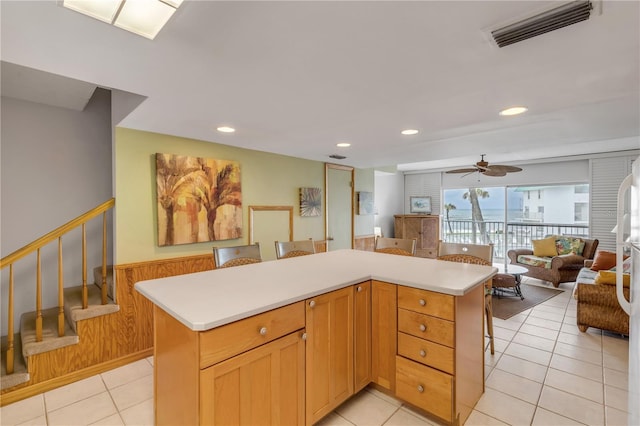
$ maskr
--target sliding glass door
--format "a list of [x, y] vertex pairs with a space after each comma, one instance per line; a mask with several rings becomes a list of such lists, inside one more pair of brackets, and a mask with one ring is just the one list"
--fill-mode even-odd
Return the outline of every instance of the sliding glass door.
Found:
[[443, 200], [442, 237], [443, 241], [477, 244], [494, 244], [494, 260], [499, 262], [505, 259], [507, 250], [514, 248], [531, 248], [531, 240], [541, 238], [547, 235], [567, 235], [588, 236], [589, 210], [589, 184], [573, 184], [567, 185], [526, 186], [449, 189], [443, 190]]

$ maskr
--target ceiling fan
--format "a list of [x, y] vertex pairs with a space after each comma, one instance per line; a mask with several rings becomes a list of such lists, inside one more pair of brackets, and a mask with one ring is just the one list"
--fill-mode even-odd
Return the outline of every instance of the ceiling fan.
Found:
[[487, 154], [481, 154], [481, 160], [471, 167], [467, 168], [456, 169], [447, 171], [446, 173], [464, 173], [468, 174], [476, 172], [483, 174], [487, 176], [492, 176], [496, 177], [505, 176], [507, 173], [518, 172], [522, 171], [522, 169], [518, 167], [511, 166], [505, 165], [489, 165], [489, 162], [485, 161], [483, 157]]

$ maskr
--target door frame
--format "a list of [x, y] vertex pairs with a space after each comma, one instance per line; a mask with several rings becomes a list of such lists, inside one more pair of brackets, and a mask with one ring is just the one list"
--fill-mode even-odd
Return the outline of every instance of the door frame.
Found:
[[324, 202], [325, 210], [325, 220], [324, 233], [326, 244], [326, 251], [329, 251], [329, 237], [328, 233], [329, 227], [329, 169], [346, 171], [351, 173], [350, 180], [351, 178], [350, 185], [351, 189], [350, 194], [350, 200], [351, 210], [350, 214], [351, 220], [351, 248], [355, 248], [355, 222], [354, 199], [355, 194], [354, 190], [355, 186], [354, 182], [355, 178], [355, 171], [354, 167], [330, 163], [325, 163], [325, 204]]

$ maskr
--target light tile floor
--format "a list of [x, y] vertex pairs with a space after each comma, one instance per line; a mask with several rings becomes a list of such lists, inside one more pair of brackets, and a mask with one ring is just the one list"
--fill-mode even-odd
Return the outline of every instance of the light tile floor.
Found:
[[[507, 320], [494, 319], [496, 353], [492, 356], [487, 350], [485, 362], [486, 390], [465, 425], [627, 425], [628, 339], [590, 328], [587, 333], [581, 333], [576, 326], [576, 302], [571, 296], [572, 284], [561, 284], [564, 293]], [[153, 425], [153, 358], [148, 358], [15, 403], [0, 409], [0, 425]], [[435, 421], [423, 417], [401, 403], [373, 389], [365, 389], [321, 421], [321, 426], [340, 425], [371, 426], [376, 425], [438, 425]], [[545, 283], [526, 277], [528, 284], [550, 286]]]

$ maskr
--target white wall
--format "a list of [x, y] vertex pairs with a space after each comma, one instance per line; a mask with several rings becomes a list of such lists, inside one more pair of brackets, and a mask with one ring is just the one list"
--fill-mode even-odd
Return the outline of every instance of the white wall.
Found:
[[403, 214], [404, 196], [404, 177], [402, 173], [389, 174], [387, 173], [376, 173], [375, 178], [374, 211], [375, 213], [375, 226], [381, 227], [382, 234], [387, 237], [394, 237], [394, 215], [399, 214]]
[[[112, 197], [112, 166], [110, 92], [98, 88], [83, 112], [1, 97], [2, 121], [0, 155], [1, 159], [0, 176], [0, 245], [2, 258]], [[18, 261], [14, 267], [16, 328], [19, 324], [19, 313], [35, 310], [35, 254]], [[75, 231], [63, 239], [65, 288], [82, 284], [80, 231]], [[57, 306], [57, 242], [51, 247], [47, 246], [41, 250], [42, 259], [43, 307], [47, 308]], [[99, 247], [88, 246], [88, 270], [101, 263], [101, 243], [102, 223], [98, 218], [87, 225], [87, 242], [94, 235], [98, 235]], [[8, 284], [8, 268], [2, 271], [2, 311], [6, 312]], [[6, 334], [6, 318], [2, 315], [2, 335]], [[87, 282], [94, 282], [91, 273]]]

